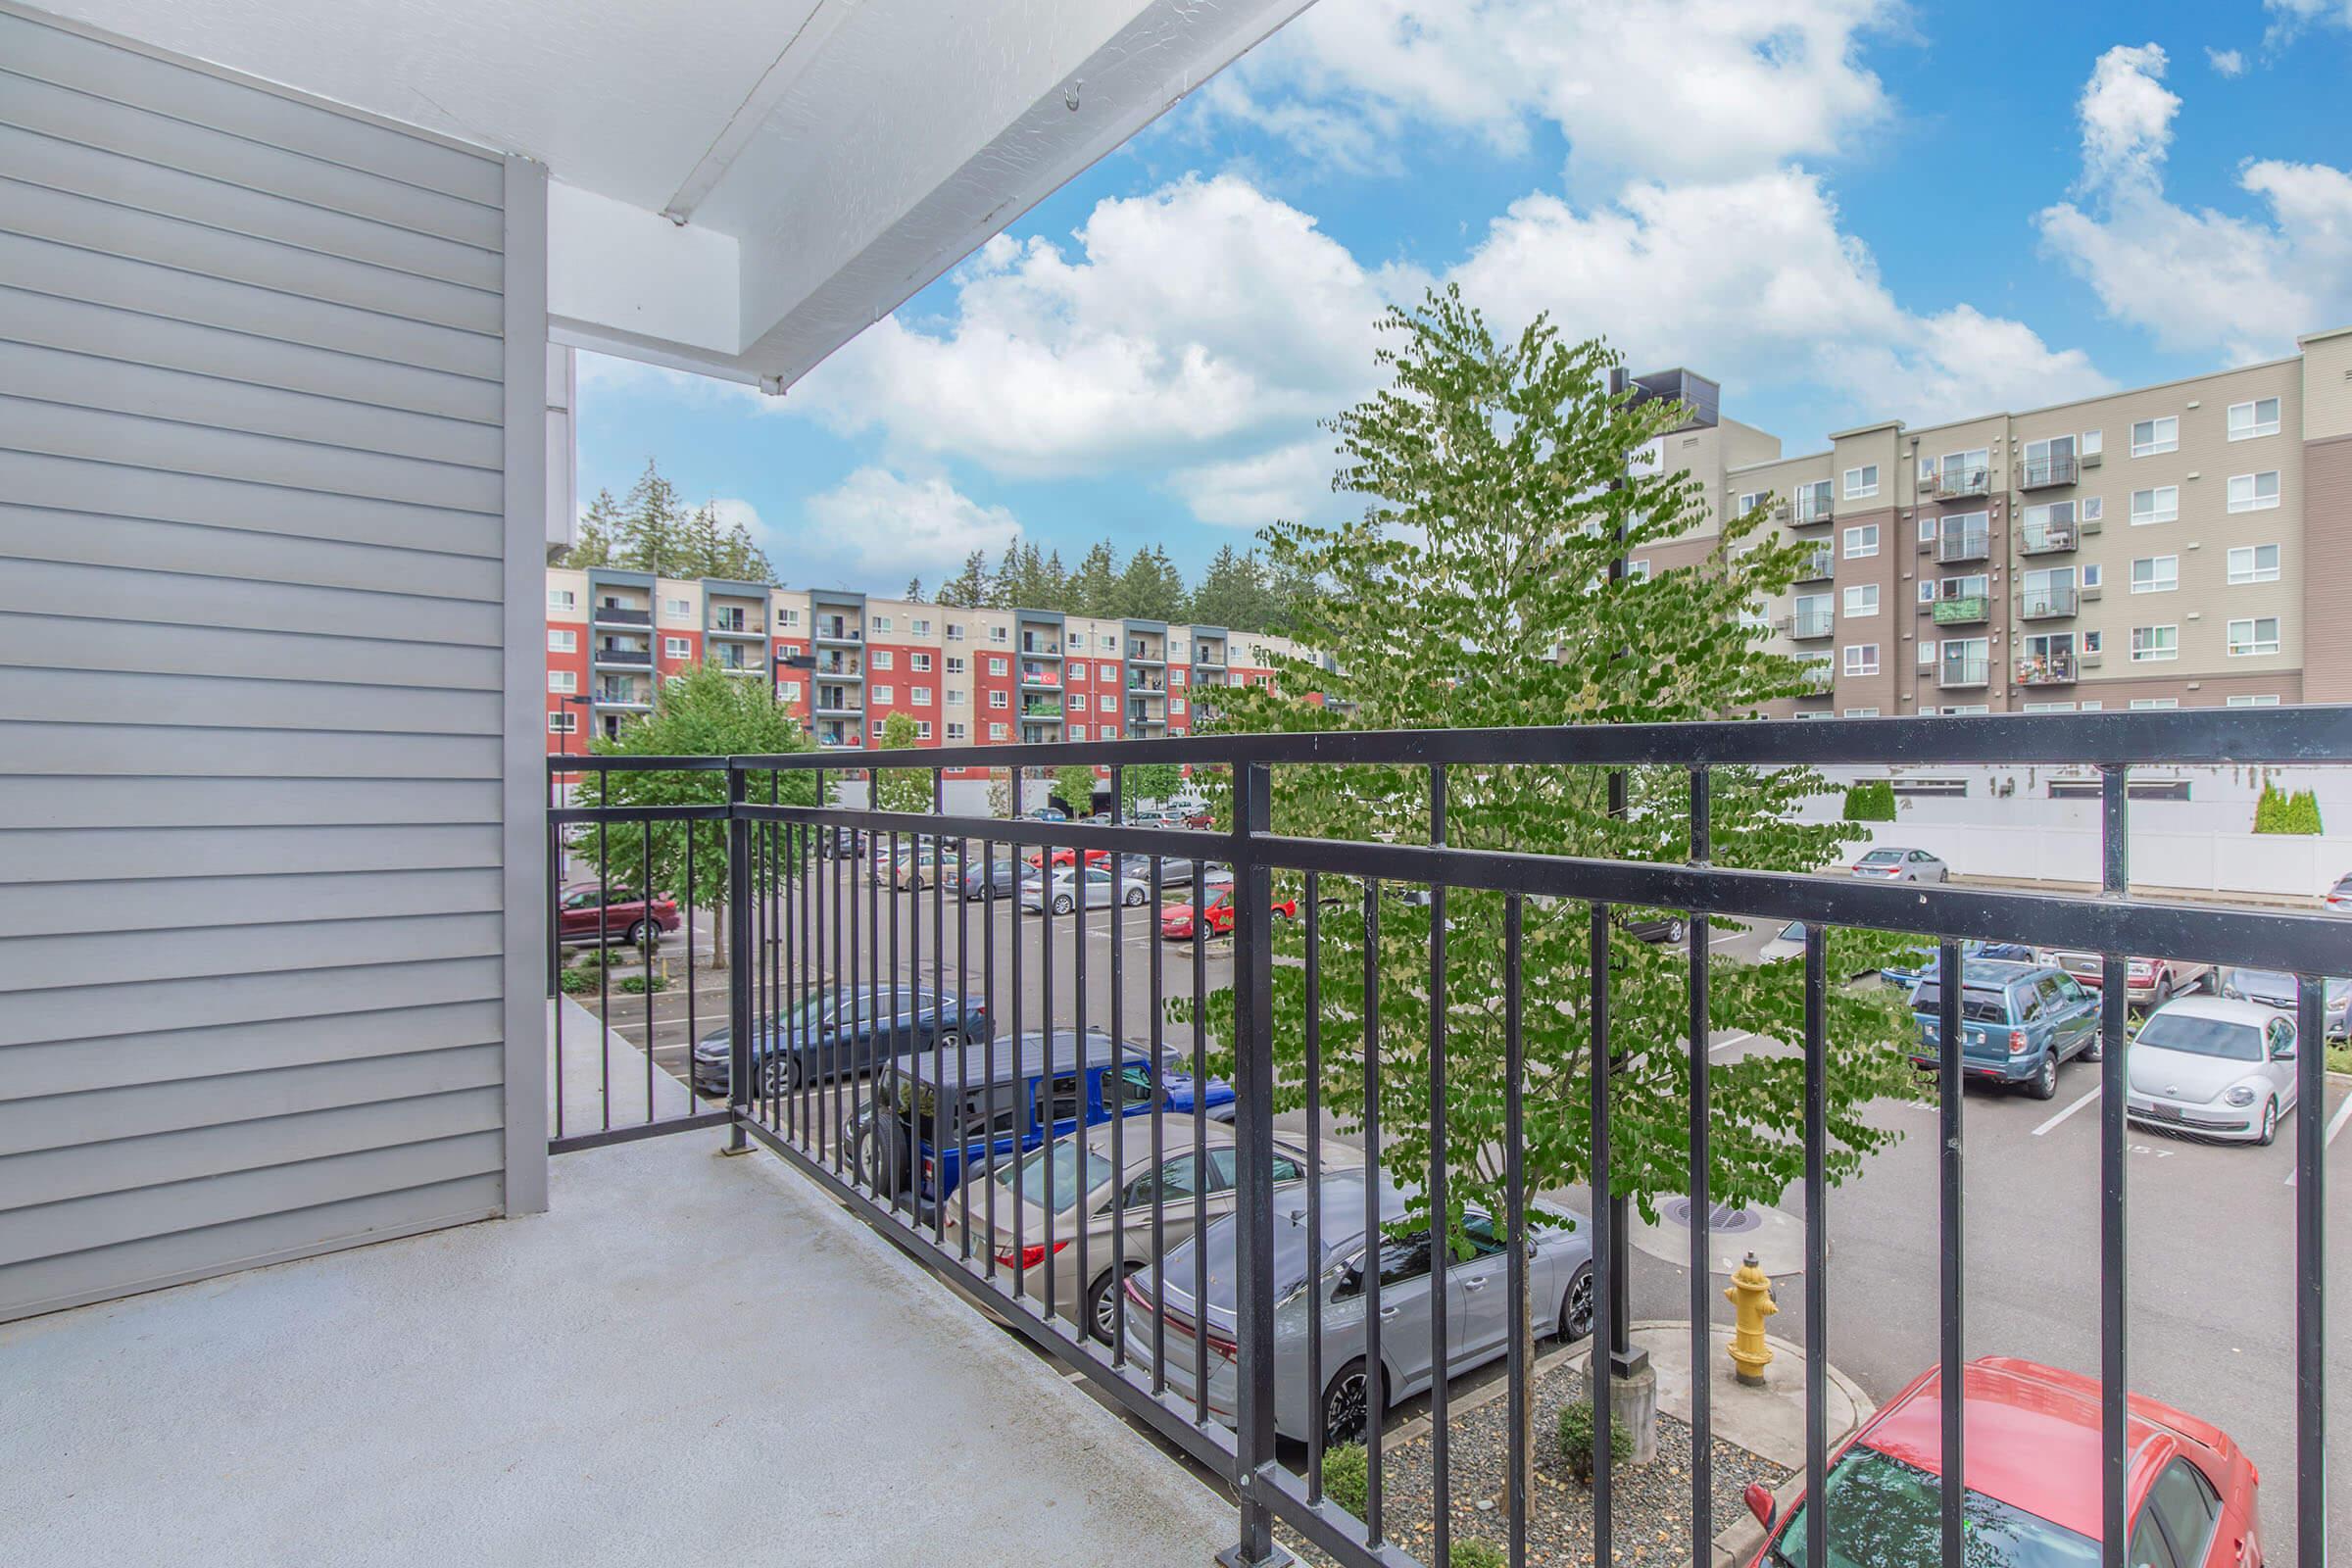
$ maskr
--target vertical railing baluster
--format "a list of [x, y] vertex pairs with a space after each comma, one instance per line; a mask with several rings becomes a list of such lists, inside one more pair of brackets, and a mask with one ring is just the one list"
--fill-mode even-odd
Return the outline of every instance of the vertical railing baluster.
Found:
[[[1087, 955], [1089, 943], [1089, 866], [1084, 849], [1072, 848], [1073, 911], [1071, 920], [1072, 971], [1071, 993], [1078, 1095], [1072, 1173], [1074, 1187], [1070, 1225], [1074, 1234], [1070, 1246], [1076, 1257], [1076, 1277], [1068, 1305], [1071, 1319], [1083, 1339], [1086, 1290], [1091, 1277], [1083, 1171], [1089, 1140], [1090, 1112], [1089, 1101], [1090, 1054], [1088, 1039]], [[1114, 1044], [1110, 1071], [1115, 1075], [1118, 1059]]]
[[[944, 987], [946, 845], [944, 835], [945, 802], [945, 768], [933, 769], [933, 814], [940, 825], [932, 834], [933, 982], [932, 986], [934, 1080], [942, 1102], [946, 1099], [940, 1031], [947, 1001]], [[961, 1233], [968, 1238], [969, 1227], [966, 1117], [967, 1095], [966, 1043], [959, 983], [956, 999], [957, 1071], [958, 1090], [952, 1118], [944, 1113], [935, 1119], [934, 1133], [936, 1184], [946, 1173], [947, 1129], [953, 1124], [956, 1146], [957, 1189], [963, 1200], [960, 1207]], [[943, 1242], [946, 1205], [944, 1191], [934, 1196], [934, 1243]], [[960, 846], [956, 862], [959, 877], [962, 864]]]
[[1828, 1370], [1827, 1194], [1827, 1149], [1826, 932], [1818, 922], [1807, 921], [1804, 928], [1804, 1122], [1806, 1404], [1804, 1432], [1806, 1497], [1817, 1500], [1806, 1511], [1806, 1563], [1827, 1564], [1827, 1517], [1829, 1502], [1826, 1492]]
[[[2123, 955], [2102, 956], [2100, 1094], [2102, 1458], [2101, 1536], [2103, 1568], [2127, 1568], [2129, 1529], [2128, 1421], [2129, 1406], [2127, 1154], [2128, 1151], [2128, 966]], [[2128, 768], [2118, 765], [2101, 769], [2101, 891], [2104, 898], [2121, 901], [2129, 892]]]
[[[1710, 1568], [1713, 1497], [1711, 1378], [1701, 1373], [1711, 1362], [1712, 1304], [1710, 998], [1708, 964], [1710, 930], [1707, 913], [1693, 910], [1688, 918], [1689, 1152], [1688, 1191], [1690, 1204], [1689, 1282], [1690, 1323], [1692, 1453], [1690, 1475], [1692, 1568]], [[1690, 865], [1704, 870], [1711, 862], [1711, 775], [1703, 763], [1690, 770]], [[1606, 1428], [1596, 1428], [1595, 1446], [1606, 1440]]]
[[[984, 1169], [988, 1180], [983, 1192], [985, 1234], [983, 1276], [994, 1282], [999, 1242], [996, 1181], [993, 1170], [1000, 1134], [1000, 1121], [1005, 1117], [1004, 1089], [997, 1070], [997, 1009], [995, 918], [997, 892], [994, 875], [995, 840], [983, 838], [982, 845], [982, 1003], [988, 1018], [988, 1031], [983, 1047], [983, 1074], [989, 1100]], [[1017, 1059], [1017, 1033], [1013, 1042]], [[1017, 1158], [1017, 1139], [1013, 1147]]]
[[1939, 1169], [1941, 1453], [1941, 1559], [1946, 1565], [1965, 1563], [1964, 1511], [1965, 1486], [1964, 1411], [1962, 1170], [1961, 1152], [1964, 1033], [1962, 1000], [1965, 977], [1959, 942], [1948, 937], [1940, 940], [1938, 953]]
[[752, 907], [744, 912], [752, 931], [753, 964], [747, 975], [738, 977], [751, 987], [755, 1036], [752, 1054], [753, 1072], [749, 1102], [753, 1120], [759, 1120], [765, 1088], [761, 1047], [767, 1044], [765, 1037], [770, 998], [765, 989], [765, 959], [769, 935], [766, 927], [767, 894], [770, 871], [766, 822], [753, 822], [748, 835], [753, 854]]
[[1589, 1102], [1591, 1161], [1590, 1203], [1595, 1227], [1593, 1253], [1596, 1275], [1596, 1319], [1588, 1367], [1589, 1396], [1592, 1405], [1592, 1568], [1611, 1568], [1614, 1472], [1611, 1377], [1616, 1365], [1613, 1351], [1625, 1331], [1618, 1321], [1621, 1304], [1617, 1244], [1621, 1215], [1613, 1200], [1612, 1145], [1610, 1118], [1610, 962], [1612, 908], [1598, 901], [1590, 906], [1590, 986]]
[[[1306, 1133], [1305, 1216], [1307, 1240], [1307, 1386], [1318, 1402], [1324, 1390], [1321, 1182], [1320, 1157], [1321, 990], [1320, 985], [1319, 873], [1309, 870], [1305, 875], [1304, 1061]], [[1307, 1425], [1308, 1452], [1307, 1494], [1309, 1502], [1321, 1499], [1325, 1432], [1319, 1409]]]
[[[1206, 1058], [1206, 1006], [1205, 950], [1208, 938], [1205, 861], [1196, 865], [1195, 914], [1191, 959], [1192, 1008], [1193, 1154], [1194, 1158], [1192, 1248], [1194, 1267], [1193, 1294], [1196, 1342], [1194, 1402], [1196, 1423], [1205, 1424], [1208, 1373], [1205, 1340], [1206, 1312], [1207, 1248], [1201, 1243], [1206, 1229], [1207, 1150], [1205, 1137]], [[1238, 825], [1240, 779], [1236, 776], [1234, 808]], [[1243, 893], [1237, 874], [1234, 887], [1237, 912]]]
[[727, 769], [728, 911], [730, 1053], [728, 1101], [734, 1119], [729, 1126], [728, 1150], [739, 1152], [750, 1147], [742, 1123], [748, 1103], [747, 1090], [752, 1071], [753, 999], [745, 979], [751, 956], [747, 914], [752, 896], [750, 824], [741, 812], [746, 801], [746, 774], [730, 763]]
[[2325, 1135], [2326, 977], [2298, 974], [2295, 1242], [2295, 1300], [2298, 1560], [2302, 1568], [2326, 1568], [2328, 1559], [2326, 1418], [2326, 1312]]
[[[606, 821], [597, 822], [599, 913], [598, 917], [599, 1037], [600, 1098], [601, 1131], [612, 1131], [611, 1041], [612, 1037], [610, 907], [612, 897], [610, 866], [610, 830]], [[610, 768], [600, 770], [600, 809], [610, 808]]]
[[[1049, 1151], [1056, 1139], [1058, 1118], [1055, 1114], [1056, 1060], [1052, 1043], [1055, 1033], [1054, 880], [1055, 848], [1049, 842], [1041, 852], [1040, 1010], [1045, 1052], [1042, 1085], [1040, 1149]], [[1058, 1307], [1054, 1262], [1056, 1254], [1056, 1199], [1054, 1160], [1050, 1155], [1041, 1162], [1043, 1249], [1040, 1266], [1044, 1315], [1051, 1321]], [[1082, 901], [1084, 884], [1075, 873], [1084, 861], [1081, 853], [1073, 849], [1073, 882]], [[1077, 1083], [1083, 1098], [1083, 1043], [1072, 1054], [1079, 1059]]]
[[[1273, 1559], [1272, 1513], [1260, 1494], [1264, 1471], [1276, 1462], [1272, 1166], [1273, 1027], [1272, 991], [1272, 879], [1270, 866], [1259, 856], [1259, 841], [1271, 831], [1271, 773], [1263, 764], [1236, 763], [1234, 816], [1236, 923], [1234, 1056], [1236, 1164], [1237, 1319], [1236, 1485], [1240, 1499], [1239, 1564], [1254, 1567]], [[1205, 1080], [1196, 1083], [1196, 1110], [1203, 1108]], [[1206, 1327], [1206, 1302], [1201, 1300], [1201, 1329]], [[1204, 1334], [1199, 1348], [1205, 1359]]]
[[1524, 1484], [1530, 1473], [1528, 1432], [1531, 1371], [1526, 1349], [1529, 1337], [1528, 1251], [1524, 1158], [1522, 995], [1522, 897], [1516, 892], [1506, 895], [1504, 914], [1504, 1027], [1505, 1031], [1504, 1140], [1507, 1260], [1506, 1265], [1508, 1343], [1506, 1354], [1506, 1388], [1509, 1413], [1507, 1551], [1510, 1568], [1526, 1568], [1528, 1502]]
[[[1167, 1195], [1160, 1175], [1165, 1169], [1164, 1113], [1165, 991], [1162, 941], [1154, 930], [1148, 959], [1148, 977], [1151, 1004], [1148, 1035], [1154, 1094], [1152, 1104], [1150, 1137], [1153, 1174], [1152, 1223], [1152, 1311], [1151, 1323], [1151, 1388], [1155, 1397], [1165, 1393], [1165, 1297], [1166, 1273], [1165, 1211]], [[1152, 917], [1156, 922], [1165, 891], [1163, 858], [1154, 853], [1150, 869]]]
[[[885, 1152], [897, 1144], [898, 1120], [895, 1111], [888, 1116], [887, 1136], [882, 1092], [892, 1077], [884, 1054], [887, 1022], [880, 1010], [884, 994], [882, 917], [883, 899], [887, 882], [875, 879], [872, 850], [884, 846], [881, 832], [874, 833], [864, 864], [866, 886], [866, 978], [862, 988], [863, 1019], [863, 1076], [856, 1080], [862, 1099], [861, 1115], [874, 1128], [877, 1152]], [[883, 1181], [895, 1183], [888, 1206], [897, 1209], [896, 1182], [898, 1161], [876, 1158], [870, 1194], [880, 1200]], [[874, 809], [877, 773], [867, 768], [867, 810]], [[904, 1160], [910, 1165], [914, 1157], [910, 1126]], [[890, 838], [891, 865], [895, 868], [895, 833]]]
[[1362, 1167], [1364, 1250], [1361, 1272], [1366, 1333], [1364, 1425], [1367, 1470], [1364, 1521], [1368, 1545], [1378, 1547], [1383, 1540], [1382, 1430], [1387, 1389], [1381, 1344], [1381, 1282], [1383, 1238], [1380, 1225], [1379, 1129], [1380, 1007], [1380, 883], [1367, 877], [1363, 894], [1363, 1063]]
[[[1014, 1058], [1010, 1071], [1014, 1083], [1016, 1126], [1012, 1136], [1012, 1245], [1011, 1250], [1012, 1293], [1016, 1301], [1026, 1295], [1024, 1166], [1026, 1162], [1026, 1136], [1030, 1121], [1042, 1108], [1028, 1084], [1022, 1024], [1024, 1012], [1023, 918], [1020, 896], [1021, 871], [1026, 862], [1024, 848], [1015, 840], [1011, 846], [1013, 887], [1009, 929], [1012, 1046]], [[1008, 804], [1011, 817], [1017, 821], [1022, 815], [1022, 769], [1016, 765], [1009, 770]], [[1041, 900], [1050, 884], [1045, 877], [1047, 856], [1040, 850]], [[1050, 1051], [1040, 1056], [1050, 1077]], [[1051, 1020], [1049, 1014], [1045, 1033], [1050, 1047]]]
[[553, 1079], [552, 1090], [553, 1136], [559, 1140], [565, 1136], [564, 1103], [564, 990], [561, 982], [565, 964], [562, 931], [564, 849], [562, 826], [552, 819], [552, 810], [565, 799], [560, 777], [551, 780], [549, 795], [551, 817], [548, 828], [545, 887], [548, 912], [549, 976], [552, 1021]]
[[[1441, 880], [1432, 883], [1429, 907], [1428, 1097], [1430, 1256], [1429, 1296], [1432, 1379], [1430, 1392], [1433, 1561], [1446, 1564], [1450, 1554], [1449, 1317], [1446, 1285], [1450, 1252], [1446, 1109], [1446, 885]], [[1435, 847], [1446, 844], [1447, 823], [1446, 771], [1443, 763], [1430, 767], [1430, 841]]]
[[830, 934], [832, 938], [831, 960], [826, 986], [827, 1002], [821, 1035], [825, 1057], [824, 1081], [830, 1090], [833, 1168], [837, 1176], [843, 1173], [845, 1159], [851, 1161], [848, 1174], [853, 1187], [858, 1179], [853, 1153], [845, 1149], [849, 1136], [846, 1088], [842, 1070], [842, 1034], [855, 976], [846, 968], [847, 943], [844, 931], [850, 916], [844, 886], [844, 866], [854, 861], [857, 832], [849, 828], [851, 855], [844, 856], [840, 836], [844, 829], [835, 827], [827, 829], [832, 836]]
[[[887, 981], [877, 972], [875, 1029], [876, 1038], [872, 1058], [874, 1115], [878, 1123], [883, 1112], [882, 1088], [889, 1086], [894, 1106], [902, 1090], [907, 1098], [906, 1168], [896, 1174], [889, 1204], [895, 1212], [900, 1204], [898, 1186], [906, 1186], [910, 1218], [918, 1206], [921, 1126], [921, 1092], [912, 1079], [920, 1064], [908, 1059], [908, 1078], [902, 1080], [897, 1070], [906, 1051], [900, 1021], [906, 1016], [901, 939], [902, 911], [898, 874], [902, 857], [902, 834], [895, 827], [889, 831], [887, 868], [874, 888], [874, 905], [877, 920], [888, 901]], [[875, 959], [880, 962], [884, 943], [877, 931]], [[869, 773], [870, 787], [878, 791], [880, 772]], [[869, 798], [869, 807], [880, 803]]]
[[[1106, 1325], [1089, 1321], [1088, 1328], [1101, 1328], [1107, 1335], [1113, 1367], [1125, 1365], [1124, 1337], [1117, 1330], [1126, 1266], [1124, 1194], [1126, 1178], [1124, 1128], [1128, 1109], [1124, 1081], [1128, 1060], [1124, 1031], [1123, 985], [1125, 929], [1126, 857], [1115, 850], [1107, 858], [1111, 870], [1110, 903], [1109, 1009], [1112, 1068], [1108, 1083], [1118, 1097], [1111, 1109], [1112, 1223], [1110, 1233], [1112, 1259], [1103, 1296], [1110, 1318]], [[1110, 791], [1114, 823], [1124, 826], [1126, 815], [1122, 766], [1114, 761], [1110, 768]], [[1090, 1296], [1084, 1307], [1091, 1314], [1095, 1306]]]

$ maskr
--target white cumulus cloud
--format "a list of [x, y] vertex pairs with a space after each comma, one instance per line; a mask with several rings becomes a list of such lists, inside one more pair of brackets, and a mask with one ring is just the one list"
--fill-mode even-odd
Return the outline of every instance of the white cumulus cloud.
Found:
[[2218, 50], [2208, 46], [2205, 51], [2209, 64], [2214, 71], [2225, 77], [2234, 78], [2243, 74], [2246, 69], [2246, 63], [2241, 52], [2237, 50]]
[[[878, 466], [857, 468], [834, 488], [809, 497], [804, 506], [810, 527], [807, 546], [853, 576], [883, 581], [906, 575], [952, 571], [973, 549], [994, 554], [1022, 533], [1020, 522], [1006, 507], [977, 503], [941, 476], [910, 478]], [[793, 569], [780, 559], [776, 564], [791, 577]], [[786, 543], [787, 553], [800, 549], [799, 543]]]
[[1329, 441], [1310, 440], [1287, 444], [1243, 458], [1192, 466], [1175, 471], [1170, 486], [1197, 517], [1213, 524], [1255, 529], [1275, 519], [1325, 518], [1347, 508], [1338, 506], [1330, 485], [1338, 461]]
[[2101, 56], [2080, 103], [2083, 151], [2081, 202], [2054, 204], [2036, 219], [2046, 246], [2090, 285], [2110, 315], [2144, 328], [2169, 349], [2216, 351], [2241, 361], [2290, 352], [2295, 334], [2334, 323], [2352, 312], [2352, 176], [2332, 166], [2251, 159], [2238, 170], [2237, 183], [2264, 210], [2255, 218], [2185, 208], [2168, 199], [2163, 178], [2180, 98], [2162, 85], [2167, 56], [2152, 45], [2114, 47]]
[[2290, 41], [2308, 25], [2329, 24], [2352, 28], [2352, 0], [2265, 0], [2265, 9], [2274, 19], [2266, 35], [2266, 42], [2277, 45]]

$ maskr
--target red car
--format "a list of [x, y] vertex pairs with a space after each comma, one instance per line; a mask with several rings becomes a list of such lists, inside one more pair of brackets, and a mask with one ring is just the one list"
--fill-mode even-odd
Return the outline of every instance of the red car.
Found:
[[678, 906], [672, 899], [659, 895], [650, 903], [627, 892], [616, 890], [607, 897], [595, 882], [569, 884], [564, 889], [559, 911], [561, 938], [566, 942], [598, 942], [601, 932], [605, 940], [615, 945], [642, 946], [648, 924], [661, 933], [674, 932], [680, 925]]
[[[1065, 867], [1073, 863], [1079, 852], [1070, 847], [1061, 847], [1051, 851], [1051, 863], [1055, 867]], [[1110, 852], [1099, 849], [1089, 849], [1084, 852], [1085, 863], [1091, 866], [1106, 863]], [[1024, 856], [1026, 862], [1033, 867], [1039, 864], [1042, 851], [1031, 851]]]
[[[1232, 932], [1236, 920], [1232, 889], [1228, 886], [1218, 891], [1206, 906], [1204, 921], [1197, 921], [1194, 903], [1172, 904], [1163, 906], [1160, 925], [1162, 939], [1179, 940], [1190, 939], [1199, 934], [1197, 924], [1205, 923], [1208, 935], [1226, 935]], [[1296, 919], [1298, 911], [1296, 897], [1273, 903], [1272, 911], [1277, 918]]]
[[[2085, 1568], [2098, 1562], [2102, 1486], [2100, 1388], [2090, 1379], [2020, 1359], [1984, 1356], [1964, 1368], [1968, 1563], [1985, 1568]], [[2130, 1396], [2127, 1436], [2130, 1564], [2161, 1568], [2260, 1568], [2256, 1469], [2233, 1441], [2218, 1428], [2142, 1396]], [[1933, 1563], [1940, 1557], [1941, 1372], [1932, 1369], [1890, 1401], [1833, 1459], [1825, 1486], [1831, 1497], [1829, 1553], [1833, 1561]], [[1745, 1498], [1768, 1532], [1754, 1568], [1804, 1568], [1806, 1520], [1802, 1499], [1776, 1521], [1770, 1492], [1754, 1483]]]

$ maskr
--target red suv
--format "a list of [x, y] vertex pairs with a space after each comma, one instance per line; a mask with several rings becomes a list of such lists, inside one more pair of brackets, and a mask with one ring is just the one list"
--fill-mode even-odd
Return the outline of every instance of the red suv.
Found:
[[563, 891], [560, 908], [560, 933], [563, 941], [596, 943], [600, 937], [614, 945], [640, 946], [649, 934], [648, 925], [662, 934], [676, 931], [681, 923], [677, 904], [666, 896], [658, 895], [649, 903], [638, 896], [617, 889], [606, 896], [595, 882], [569, 884]]
[[[1968, 1561], [1975, 1568], [2085, 1568], [2099, 1559], [2102, 1458], [2100, 1388], [2093, 1380], [2020, 1359], [1984, 1356], [1964, 1368]], [[2144, 1396], [2132, 1396], [2127, 1423], [2129, 1563], [2153, 1568], [2259, 1568], [2257, 1472], [2233, 1441], [2216, 1427]], [[1825, 1485], [1831, 1499], [1829, 1551], [1833, 1561], [1929, 1563], [1940, 1558], [1941, 1400], [1939, 1369], [1920, 1377], [1878, 1413], [1833, 1460]], [[1745, 1497], [1768, 1531], [1755, 1568], [1804, 1568], [1806, 1526], [1803, 1500], [1776, 1520], [1770, 1494], [1756, 1483]]]

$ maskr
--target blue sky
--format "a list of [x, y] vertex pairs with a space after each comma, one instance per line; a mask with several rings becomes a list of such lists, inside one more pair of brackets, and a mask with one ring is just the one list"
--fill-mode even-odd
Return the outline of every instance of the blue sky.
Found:
[[896, 593], [912, 574], [933, 585], [976, 546], [994, 555], [1016, 533], [1074, 560], [1095, 539], [1165, 547], [1189, 572], [1273, 516], [1335, 514], [1329, 445], [1315, 425], [1372, 385], [1373, 318], [1449, 277], [1504, 324], [1545, 309], [1572, 334], [1606, 333], [1639, 370], [1683, 363], [1724, 380], [1726, 412], [1779, 433], [1791, 453], [1869, 414], [1924, 424], [2291, 353], [2294, 333], [2352, 322], [2352, 0], [2208, 0], [2205, 4], [1902, 6], [1884, 0], [1324, 0], [1304, 17], [776, 400], [665, 372], [583, 358], [579, 438], [582, 493], [624, 488], [652, 455], [689, 497], [750, 519], [783, 577]]

